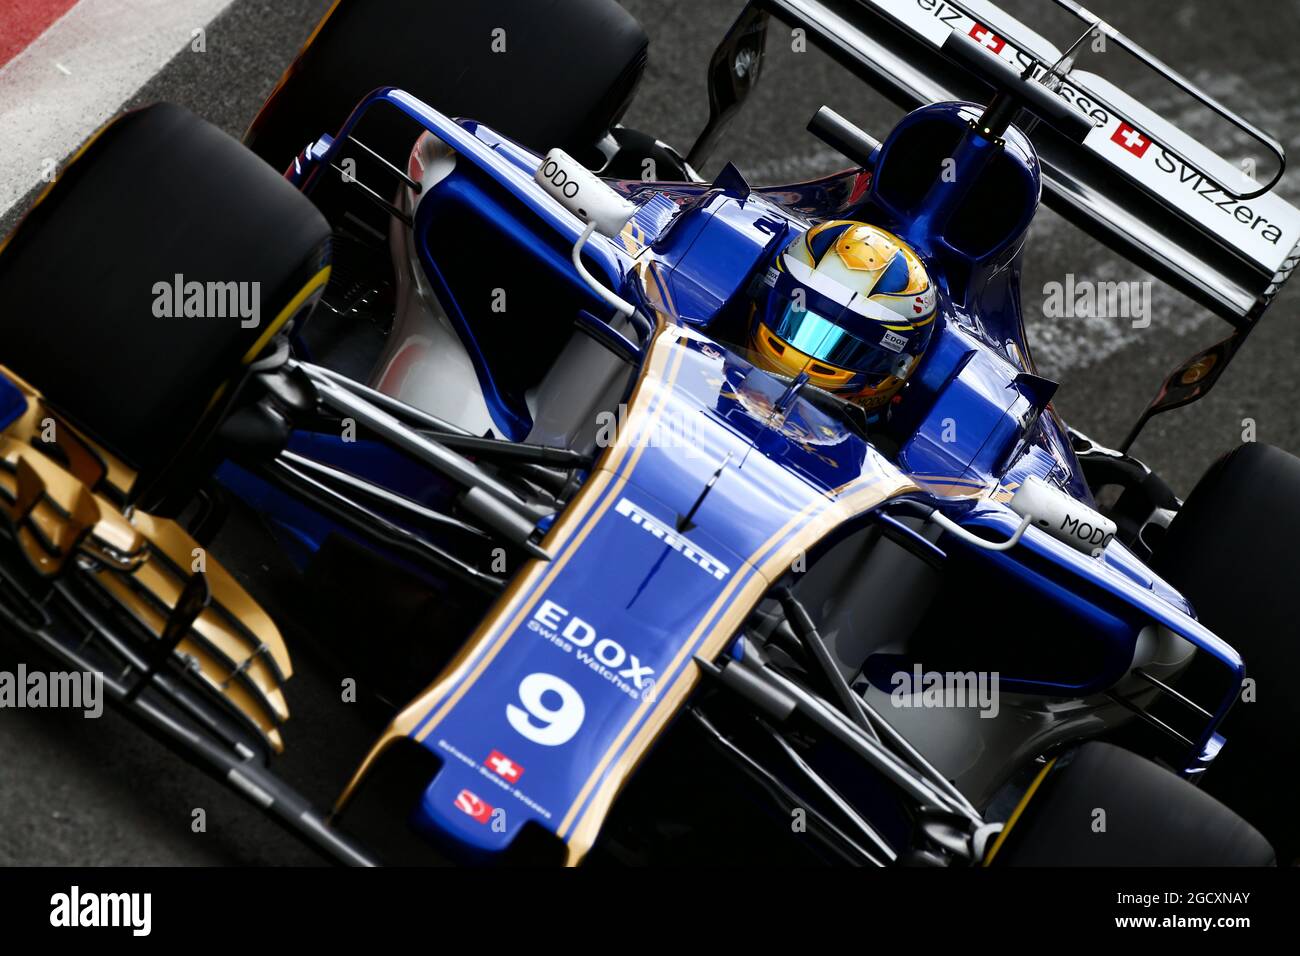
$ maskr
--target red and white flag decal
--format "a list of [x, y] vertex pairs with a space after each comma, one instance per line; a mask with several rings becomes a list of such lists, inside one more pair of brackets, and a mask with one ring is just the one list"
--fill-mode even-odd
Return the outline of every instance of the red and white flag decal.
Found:
[[466, 789], [462, 789], [455, 800], [455, 807], [480, 823], [487, 823], [491, 816], [493, 808], [474, 793]]
[[524, 772], [524, 768], [507, 757], [499, 751], [493, 750], [485, 762], [488, 767], [500, 776], [510, 782], [517, 782]]
[[990, 29], [976, 21], [969, 30], [969, 35], [993, 54], [1000, 54], [1005, 46], [1006, 41], [997, 35]]
[[1141, 159], [1151, 144], [1151, 140], [1133, 127], [1125, 123], [1121, 122], [1110, 139]]

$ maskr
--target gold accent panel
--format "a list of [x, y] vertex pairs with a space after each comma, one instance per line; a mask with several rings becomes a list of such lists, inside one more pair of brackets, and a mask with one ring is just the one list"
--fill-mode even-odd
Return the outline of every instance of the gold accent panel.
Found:
[[106, 481], [119, 496], [125, 498], [137, 476], [134, 470], [49, 410], [39, 392], [19, 376], [4, 366], [0, 366], [0, 373], [19, 389], [27, 399], [27, 410], [5, 430], [4, 434], [21, 444], [47, 449], [51, 443], [46, 440], [46, 421], [53, 421], [53, 445], [67, 461], [66, 467], [92, 491], [101, 491], [100, 480]]
[[[194, 663], [196, 676], [217, 696], [223, 697], [279, 753], [284, 747], [278, 728], [290, 716], [281, 685], [293, 674], [284, 639], [269, 616], [231, 575], [175, 522], [135, 510], [128, 516], [95, 489], [104, 480], [120, 492], [129, 487], [135, 477], [99, 447], [55, 416], [33, 388], [0, 368], [27, 396], [28, 409], [0, 436], [0, 516], [6, 520], [21, 551], [36, 571], [49, 578], [63, 573], [81, 573], [155, 639], [160, 639], [191, 575], [200, 567], [206, 577], [211, 598], [175, 651]], [[47, 420], [52, 421], [56, 441], [44, 441]], [[80, 554], [94, 563], [82, 567], [74, 559]]]

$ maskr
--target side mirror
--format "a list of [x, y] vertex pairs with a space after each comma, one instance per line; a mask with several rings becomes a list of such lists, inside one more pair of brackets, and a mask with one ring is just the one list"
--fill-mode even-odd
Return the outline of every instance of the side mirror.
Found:
[[716, 49], [711, 59], [708, 76], [708, 94], [710, 105], [710, 115], [707, 125], [699, 135], [687, 158], [688, 165], [697, 170], [707, 161], [721, 136], [760, 79], [765, 51], [769, 14], [751, 2], [744, 10]]

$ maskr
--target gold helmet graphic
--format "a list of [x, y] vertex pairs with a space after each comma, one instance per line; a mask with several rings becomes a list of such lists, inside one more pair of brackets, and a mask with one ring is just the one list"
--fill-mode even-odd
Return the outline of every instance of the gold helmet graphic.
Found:
[[751, 346], [768, 370], [793, 377], [805, 373], [814, 385], [870, 409], [883, 405], [900, 389], [923, 355], [933, 330], [937, 293], [921, 260], [903, 240], [885, 230], [860, 222], [840, 220], [819, 224], [791, 242], [767, 272], [751, 329]]

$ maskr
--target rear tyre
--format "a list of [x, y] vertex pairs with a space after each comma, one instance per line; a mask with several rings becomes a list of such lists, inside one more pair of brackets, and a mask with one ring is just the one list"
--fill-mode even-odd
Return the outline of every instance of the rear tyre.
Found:
[[[376, 88], [393, 86], [404, 89], [447, 115], [473, 118], [541, 153], [558, 145], [593, 167], [602, 163], [594, 148], [626, 110], [645, 66], [648, 40], [640, 25], [613, 0], [476, 0], [459, 4], [426, 0], [339, 0], [285, 75], [246, 134], [244, 143], [279, 171], [284, 171], [306, 145], [339, 130], [357, 103]], [[367, 144], [389, 158], [412, 145], [400, 139], [407, 127], [394, 123], [391, 130], [367, 131]]]
[[[1291, 790], [1282, 782], [1300, 757], [1300, 701], [1293, 686], [1300, 668], [1300, 631], [1297, 627], [1297, 568], [1300, 564], [1300, 459], [1268, 445], [1245, 444], [1222, 458], [1207, 471], [1177, 515], [1154, 556], [1153, 567], [1190, 600], [1201, 622], [1242, 653], [1254, 689], [1234, 706], [1221, 729], [1228, 742], [1205, 779], [1204, 788], [1250, 820], [1274, 843], [1283, 862], [1300, 858], [1300, 820]], [[1203, 666], [1189, 675], [1192, 695], [1211, 685]], [[1221, 669], [1217, 689], [1222, 693]]]
[[990, 866], [1269, 866], [1275, 862], [1273, 850], [1262, 836], [1237, 814], [1194, 786], [1144, 758], [1109, 744], [1091, 741], [1047, 765], [1028, 790], [986, 857]]

